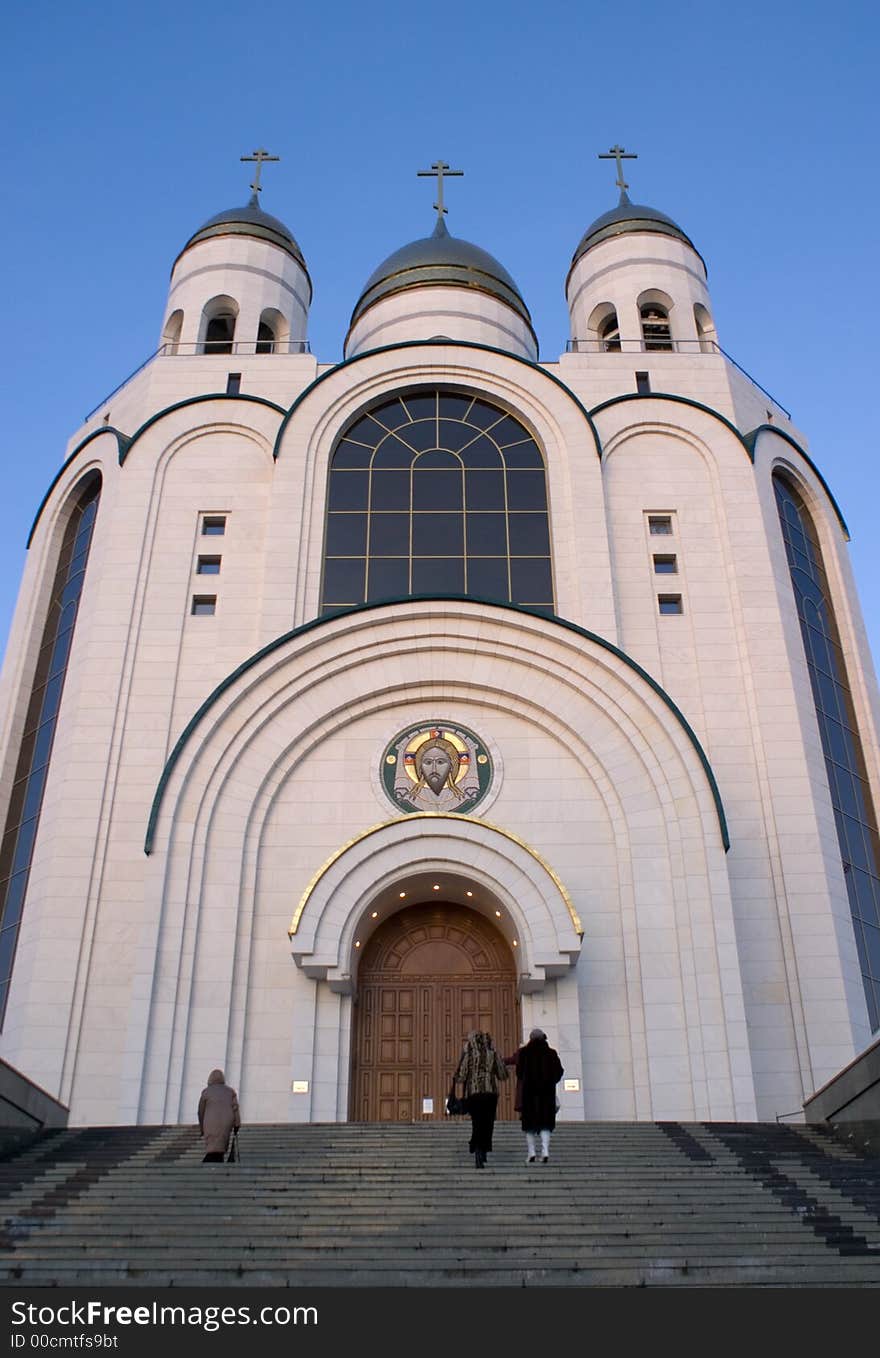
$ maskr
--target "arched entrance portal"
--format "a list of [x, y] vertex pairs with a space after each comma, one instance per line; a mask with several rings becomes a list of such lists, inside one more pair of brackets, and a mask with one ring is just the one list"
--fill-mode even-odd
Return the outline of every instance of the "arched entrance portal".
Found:
[[[353, 1010], [352, 1075], [350, 1107], [352, 1122], [443, 1120], [450, 1077], [457, 1064], [464, 1035], [474, 1029], [489, 1030], [502, 1057], [519, 1045], [520, 1026], [514, 960], [505, 938], [483, 916], [456, 903], [433, 901], [403, 909], [384, 922], [367, 942], [359, 965], [357, 997]], [[498, 1117], [513, 1118], [513, 1079], [503, 1086]]]

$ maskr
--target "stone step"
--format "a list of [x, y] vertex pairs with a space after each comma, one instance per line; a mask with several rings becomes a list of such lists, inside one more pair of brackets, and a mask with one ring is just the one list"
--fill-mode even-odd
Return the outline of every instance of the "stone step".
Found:
[[[250, 1229], [243, 1240], [240, 1231], [213, 1235], [211, 1243], [241, 1249], [271, 1248], [282, 1242], [284, 1246], [326, 1241], [338, 1247], [341, 1235], [353, 1247], [355, 1241], [398, 1246], [407, 1241], [446, 1243], [453, 1239], [458, 1243], [509, 1247], [521, 1239], [525, 1243], [547, 1240], [575, 1244], [595, 1242], [635, 1242], [643, 1246], [673, 1239], [678, 1243], [710, 1245], [721, 1237], [726, 1246], [735, 1238], [739, 1243], [752, 1241], [775, 1249], [787, 1241], [816, 1240], [825, 1247], [825, 1239], [795, 1226], [787, 1227], [783, 1224], [737, 1226], [734, 1222], [722, 1220], [684, 1229], [677, 1223], [654, 1223], [646, 1227], [635, 1224], [619, 1224], [616, 1228], [597, 1223], [592, 1229], [572, 1228], [555, 1231], [549, 1225], [545, 1231], [510, 1230], [494, 1235], [488, 1232], [433, 1229], [394, 1230], [383, 1236], [374, 1231], [358, 1232], [329, 1223], [310, 1230], [281, 1230], [263, 1233]], [[37, 1239], [23, 1235], [17, 1243], [17, 1255], [28, 1249], [84, 1247], [93, 1250], [103, 1242], [135, 1244], [138, 1248], [181, 1246], [189, 1249], [190, 1241], [184, 1232], [163, 1235], [158, 1229], [141, 1233], [137, 1231], [116, 1232], [109, 1228], [85, 1237], [48, 1231]], [[880, 1254], [880, 1241], [868, 1242], [862, 1252]]]
[[[555, 1183], [544, 1182], [538, 1190], [527, 1187], [516, 1176], [484, 1173], [478, 1185], [469, 1186], [467, 1198], [491, 1203], [496, 1193], [518, 1192], [518, 1206], [533, 1205], [549, 1210], [567, 1202], [586, 1210], [601, 1207], [605, 1202], [647, 1204], [656, 1207], [700, 1206], [716, 1200], [745, 1203], [752, 1201], [784, 1201], [804, 1192], [809, 1197], [845, 1202], [857, 1201], [869, 1210], [879, 1208], [876, 1191], [862, 1193], [859, 1185], [831, 1185], [803, 1177], [775, 1194], [755, 1181], [744, 1180], [721, 1186], [716, 1182], [648, 1185], [617, 1184], [584, 1186], [560, 1175]], [[257, 1179], [206, 1186], [164, 1180], [161, 1186], [174, 1194], [174, 1206], [180, 1210], [228, 1204], [283, 1206], [288, 1198], [300, 1202], [339, 1201], [340, 1195], [355, 1194], [349, 1205], [353, 1210], [389, 1210], [389, 1195], [393, 1195], [395, 1208], [414, 1203], [437, 1210], [449, 1204], [449, 1191], [438, 1185], [416, 1182], [366, 1185], [329, 1176], [312, 1182], [296, 1179], [284, 1184], [264, 1184]], [[92, 1187], [88, 1194], [71, 1200], [78, 1205], [127, 1203], [134, 1207], [154, 1208], [158, 1187], [102, 1182]], [[7, 1202], [0, 1216], [17, 1214]]]
[[598, 1232], [592, 1235], [533, 1237], [519, 1235], [496, 1241], [475, 1235], [456, 1237], [452, 1247], [449, 1233], [405, 1235], [389, 1241], [373, 1238], [356, 1241], [339, 1231], [334, 1235], [309, 1238], [280, 1237], [270, 1242], [212, 1240], [209, 1245], [177, 1239], [164, 1242], [160, 1239], [133, 1242], [127, 1237], [78, 1242], [73, 1246], [65, 1239], [21, 1243], [16, 1252], [17, 1261], [60, 1259], [69, 1262], [111, 1255], [152, 1267], [167, 1266], [168, 1251], [173, 1245], [175, 1261], [182, 1264], [193, 1259], [218, 1265], [259, 1258], [275, 1263], [313, 1257], [325, 1253], [343, 1256], [353, 1265], [362, 1257], [367, 1260], [400, 1259], [402, 1250], [455, 1255], [460, 1258], [494, 1254], [514, 1255], [529, 1252], [541, 1257], [563, 1251], [583, 1258], [594, 1254], [614, 1258], [647, 1257], [657, 1253], [702, 1259], [759, 1255], [788, 1262], [800, 1256], [822, 1256], [834, 1247], [842, 1257], [874, 1259], [875, 1270], [880, 1261], [880, 1244], [872, 1249], [846, 1241], [830, 1245], [818, 1237], [801, 1239], [788, 1232], [765, 1236], [743, 1231], [735, 1243], [732, 1231], [723, 1241], [707, 1232], [689, 1236], [665, 1232], [610, 1235]]
[[542, 1285], [841, 1286], [880, 1286], [880, 1164], [814, 1129], [732, 1124], [562, 1124], [554, 1137], [551, 1164], [525, 1165], [523, 1136], [515, 1124], [499, 1124], [488, 1167], [475, 1177], [467, 1150], [468, 1127], [459, 1124], [259, 1126], [242, 1130], [240, 1164], [202, 1166], [202, 1142], [193, 1126], [82, 1129], [55, 1133], [0, 1163], [0, 1284], [58, 1286], [117, 1284], [223, 1286]]
[[[777, 1219], [835, 1219], [874, 1238], [880, 1231], [877, 1214], [854, 1204], [827, 1202], [816, 1199], [814, 1204], [801, 1204], [713, 1201], [702, 1204], [615, 1204], [580, 1207], [562, 1202], [554, 1212], [542, 1204], [509, 1207], [506, 1211], [491, 1213], [491, 1204], [473, 1200], [469, 1207], [489, 1227], [523, 1220], [531, 1223], [590, 1220], [603, 1221], [687, 1223], [695, 1216], [718, 1223], [747, 1217], [760, 1224]], [[202, 1213], [205, 1224], [220, 1227], [228, 1221], [268, 1222], [275, 1226], [290, 1220], [333, 1220], [342, 1217], [353, 1226], [360, 1222], [380, 1229], [391, 1220], [401, 1223], [434, 1219], [454, 1225], [460, 1214], [443, 1212], [440, 1207], [415, 1203], [400, 1211], [379, 1210], [340, 1211], [340, 1200], [327, 1199], [319, 1203], [299, 1203], [287, 1210], [271, 1205], [227, 1205], [213, 1214]], [[55, 1207], [35, 1208], [3, 1218], [5, 1231], [43, 1228], [61, 1212], [73, 1230], [83, 1233], [123, 1213], [140, 1229], [147, 1229], [153, 1220], [166, 1221], [170, 1230], [175, 1223], [192, 1221], [198, 1205], [194, 1204], [192, 1212], [156, 1212], [154, 1203], [150, 1213], [133, 1211], [127, 1202], [118, 1200], [104, 1206], [78, 1210], [76, 1203]]]
[[[708, 1266], [664, 1260], [628, 1265], [611, 1260], [582, 1265], [579, 1260], [566, 1257], [539, 1264], [509, 1258], [502, 1267], [477, 1260], [462, 1264], [452, 1259], [445, 1265], [432, 1260], [412, 1263], [404, 1272], [397, 1268], [354, 1268], [343, 1262], [335, 1268], [323, 1261], [275, 1270], [241, 1264], [234, 1273], [222, 1275], [223, 1288], [280, 1287], [461, 1287], [561, 1286], [614, 1288], [654, 1286], [721, 1287], [877, 1287], [876, 1264], [872, 1261], [840, 1261], [772, 1266], [763, 1261], [735, 1260]], [[165, 1266], [145, 1273], [110, 1260], [90, 1262], [87, 1268], [30, 1265], [14, 1270], [0, 1270], [0, 1284], [34, 1287], [63, 1287], [142, 1286], [149, 1288], [215, 1287], [220, 1279], [217, 1270], [210, 1266], [191, 1269]]]

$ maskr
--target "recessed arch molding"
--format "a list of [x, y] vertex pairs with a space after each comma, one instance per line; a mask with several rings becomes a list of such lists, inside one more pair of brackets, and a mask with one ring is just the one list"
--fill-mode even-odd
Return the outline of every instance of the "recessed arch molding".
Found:
[[590, 414], [594, 416], [606, 409], [625, 402], [652, 401], [672, 402], [698, 410], [712, 417], [724, 425], [744, 448], [751, 462], [755, 462], [755, 450], [758, 438], [764, 432], [773, 433], [789, 444], [800, 456], [810, 468], [825, 491], [846, 538], [850, 539], [849, 531], [841, 511], [823, 475], [801, 445], [788, 433], [775, 425], [764, 423], [745, 435], [720, 412], [696, 400], [676, 394], [653, 391], [649, 394], [627, 393], [611, 398], [592, 407]]
[[515, 919], [521, 989], [530, 993], [541, 988], [548, 979], [564, 974], [578, 961], [583, 935], [579, 918], [560, 879], [539, 854], [518, 837], [483, 820], [439, 813], [422, 813], [393, 819], [368, 828], [331, 856], [311, 880], [295, 910], [289, 932], [292, 956], [305, 975], [327, 982], [337, 993], [349, 993], [354, 987], [353, 969], [354, 945], [363, 914], [377, 892], [377, 884], [393, 880], [417, 864], [420, 870], [444, 871], [477, 857], [481, 876]]
[[390, 600], [362, 604], [326, 617], [316, 618], [280, 636], [257, 651], [222, 680], [198, 708], [180, 735], [165, 764], [154, 794], [145, 835], [144, 851], [148, 856], [153, 851], [158, 821], [167, 787], [177, 765], [201, 723], [226, 692], [265, 659], [297, 639], [323, 628], [335, 628], [346, 619], [373, 612], [429, 603], [452, 603], [465, 606], [477, 616], [486, 614], [486, 610], [498, 610], [500, 614], [519, 614], [545, 626], [562, 629], [585, 639], [617, 658], [662, 701], [684, 733], [702, 768], [713, 800], [723, 847], [728, 851], [730, 842], [725, 812], [714, 772], [696, 734], [669, 694], [633, 659], [606, 639], [564, 618], [548, 616], [519, 605], [465, 596], [414, 595]]
[[[277, 458], [287, 425], [298, 409], [321, 384], [344, 370], [364, 361], [386, 353], [421, 348], [436, 348], [441, 345], [496, 354], [515, 363], [524, 365], [534, 372], [538, 373], [561, 389], [576, 407], [590, 429], [598, 455], [601, 459], [601, 440], [591, 414], [571, 389], [558, 377], [536, 362], [505, 350], [471, 341], [451, 340], [442, 339], [405, 341], [368, 350], [346, 359], [318, 376], [294, 401], [285, 415], [279, 428], [273, 456]], [[455, 375], [448, 371], [444, 373], [443, 381], [454, 385]], [[433, 381], [434, 377], [425, 379]]]
[[54, 477], [40, 503], [29, 532], [26, 545], [29, 549], [40, 519], [53, 490], [67, 469], [85, 448], [96, 439], [105, 434], [112, 434], [117, 440], [118, 465], [123, 465], [132, 447], [148, 429], [165, 417], [182, 408], [211, 401], [226, 401], [247, 402], [267, 406], [283, 416], [285, 412], [283, 407], [265, 398], [245, 393], [233, 394], [224, 392], [198, 395], [175, 403], [157, 412], [140, 425], [131, 436], [112, 426], [106, 424], [92, 431], [78, 443]]

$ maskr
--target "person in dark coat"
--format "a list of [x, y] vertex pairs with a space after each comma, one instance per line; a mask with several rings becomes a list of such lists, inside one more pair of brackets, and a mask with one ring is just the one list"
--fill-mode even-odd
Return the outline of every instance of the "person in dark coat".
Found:
[[521, 1125], [527, 1139], [527, 1163], [535, 1162], [537, 1155], [536, 1137], [540, 1137], [542, 1162], [546, 1164], [549, 1160], [550, 1136], [556, 1125], [556, 1086], [564, 1072], [557, 1051], [549, 1046], [546, 1035], [540, 1028], [532, 1028], [528, 1043], [519, 1049], [516, 1059], [517, 1082], [521, 1081]]
[[205, 1142], [206, 1152], [202, 1162], [223, 1162], [227, 1151], [230, 1134], [240, 1128], [240, 1114], [236, 1091], [226, 1084], [223, 1071], [216, 1069], [210, 1073], [207, 1086], [201, 1093], [198, 1108], [199, 1129]]
[[475, 1168], [485, 1167], [487, 1154], [492, 1151], [492, 1139], [498, 1099], [498, 1083], [509, 1078], [508, 1071], [494, 1047], [491, 1036], [487, 1032], [476, 1031], [468, 1034], [453, 1081], [463, 1085], [463, 1096], [467, 1101], [472, 1127], [469, 1149], [475, 1158]]

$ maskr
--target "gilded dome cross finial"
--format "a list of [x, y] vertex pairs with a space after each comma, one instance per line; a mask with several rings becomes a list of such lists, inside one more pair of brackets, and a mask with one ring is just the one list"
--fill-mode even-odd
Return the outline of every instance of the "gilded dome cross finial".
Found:
[[448, 177], [455, 176], [463, 176], [464, 172], [451, 170], [448, 163], [439, 160], [434, 162], [429, 170], [416, 172], [418, 177], [436, 177], [438, 182], [437, 202], [433, 205], [438, 214], [438, 220], [442, 220], [443, 215], [447, 212], [443, 199], [443, 181], [444, 175]]
[[617, 178], [616, 183], [623, 193], [630, 186], [623, 180], [622, 161], [625, 159], [634, 159], [638, 158], [637, 153], [626, 153], [624, 148], [619, 145], [614, 145], [608, 153], [599, 153], [597, 158], [604, 159], [614, 159], [617, 164]]
[[242, 162], [256, 162], [255, 180], [250, 186], [255, 194], [259, 194], [261, 191], [260, 176], [263, 162], [272, 162], [281, 160], [279, 156], [270, 155], [264, 148], [259, 148], [250, 155], [240, 157]]

